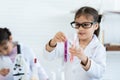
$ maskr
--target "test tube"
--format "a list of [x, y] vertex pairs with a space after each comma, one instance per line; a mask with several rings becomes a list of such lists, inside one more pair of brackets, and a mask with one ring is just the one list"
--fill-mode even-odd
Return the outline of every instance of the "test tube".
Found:
[[67, 39], [64, 43], [64, 61], [67, 62], [67, 51], [68, 53], [67, 49], [68, 45], [67, 44]]

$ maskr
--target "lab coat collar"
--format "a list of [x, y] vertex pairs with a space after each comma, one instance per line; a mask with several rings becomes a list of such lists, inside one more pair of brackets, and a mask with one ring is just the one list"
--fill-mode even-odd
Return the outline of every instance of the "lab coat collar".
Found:
[[93, 37], [91, 41], [87, 46], [86, 48], [89, 47], [90, 48], [94, 48], [98, 45], [99, 41], [96, 35], [93, 35]]
[[91, 41], [86, 47], [84, 50], [84, 52], [89, 58], [93, 58], [92, 57], [93, 54], [91, 53], [94, 53], [95, 48], [100, 44], [98, 39], [96, 35], [94, 35]]

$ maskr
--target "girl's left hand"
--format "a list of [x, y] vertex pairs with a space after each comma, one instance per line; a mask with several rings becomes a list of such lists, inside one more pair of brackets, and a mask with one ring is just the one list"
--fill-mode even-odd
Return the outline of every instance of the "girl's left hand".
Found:
[[10, 69], [8, 69], [4, 68], [0, 70], [0, 75], [5, 76], [10, 72]]
[[70, 51], [71, 55], [76, 56], [81, 60], [82, 60], [86, 57], [82, 48], [81, 47], [77, 48], [73, 46], [70, 48], [69, 49], [69, 53]]

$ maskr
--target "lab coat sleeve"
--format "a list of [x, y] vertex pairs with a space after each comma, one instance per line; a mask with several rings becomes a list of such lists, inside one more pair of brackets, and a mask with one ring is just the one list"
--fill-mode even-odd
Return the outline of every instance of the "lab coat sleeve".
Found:
[[49, 78], [42, 66], [38, 63], [38, 69], [39, 79], [42, 80], [48, 80]]
[[64, 47], [63, 43], [57, 43], [57, 44], [56, 48], [52, 51], [50, 52], [46, 51], [45, 46], [44, 48], [43, 52], [44, 50], [43, 55], [47, 60], [53, 60], [64, 56], [63, 55], [62, 53], [64, 53], [63, 49], [64, 51]]
[[87, 72], [90, 77], [97, 78], [98, 79], [102, 77], [105, 71], [106, 65], [106, 53], [105, 48], [101, 47], [103, 48], [99, 47], [95, 50], [95, 56], [89, 60], [91, 60], [91, 65], [88, 71]]
[[[3, 63], [2, 56], [0, 56], [0, 62], [1, 66], [0, 64], [0, 71], [2, 68], [2, 64], [1, 63]], [[5, 80], [5, 76], [2, 76], [0, 73], [0, 80]]]
[[[38, 58], [37, 61], [38, 74], [40, 80], [48, 80], [48, 77], [44, 69], [40, 64], [38, 60]], [[32, 50], [30, 51], [31, 53], [31, 63], [30, 61], [31, 65], [31, 68], [35, 67], [34, 66], [34, 58], [37, 58], [36, 56]]]
[[0, 80], [4, 80], [5, 77], [1, 75], [0, 76]]

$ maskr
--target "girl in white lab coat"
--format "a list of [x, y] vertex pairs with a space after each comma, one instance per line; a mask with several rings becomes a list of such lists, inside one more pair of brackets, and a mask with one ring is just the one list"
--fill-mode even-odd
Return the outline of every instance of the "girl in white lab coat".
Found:
[[[17, 70], [12, 68], [19, 67], [21, 66], [17, 65], [19, 66], [15, 65], [17, 66], [14, 65], [15, 59], [17, 55], [17, 49], [18, 49], [17, 47], [18, 43], [13, 42], [12, 40], [12, 36], [10, 31], [6, 28], [0, 28], [0, 80], [14, 80], [13, 76], [14, 74], [12, 73], [15, 73], [14, 70]], [[29, 71], [27, 71], [28, 73], [27, 80], [31, 80], [32, 72], [34, 65], [34, 58], [36, 58], [35, 55], [31, 49], [21, 44], [19, 44], [20, 46], [21, 53], [23, 57], [24, 61], [25, 59], [25, 64], [27, 65], [27, 69], [25, 69]], [[48, 77], [41, 65], [38, 63], [37, 62], [38, 71], [38, 75], [40, 80], [48, 80]], [[24, 80], [22, 79], [14, 79], [17, 80]]]
[[[54, 59], [58, 57], [61, 57], [62, 60], [64, 60], [64, 64], [65, 80], [101, 80], [105, 71], [106, 61], [106, 51], [104, 47], [99, 41], [97, 37], [98, 37], [99, 32], [100, 28], [99, 23], [100, 23], [100, 19], [98, 13], [94, 8], [85, 6], [81, 8], [76, 12], [75, 17], [73, 22], [71, 22], [71, 25], [73, 29], [76, 29], [77, 37], [75, 41], [74, 40], [72, 45], [71, 47], [71, 42], [63, 32], [59, 32], [46, 44], [44, 52], [44, 56], [48, 58], [49, 59]], [[66, 56], [65, 54], [68, 49], [67, 59], [64, 57]], [[66, 47], [68, 46], [67, 50], [66, 51], [65, 45]], [[66, 44], [66, 40], [68, 44], [67, 46]]]

